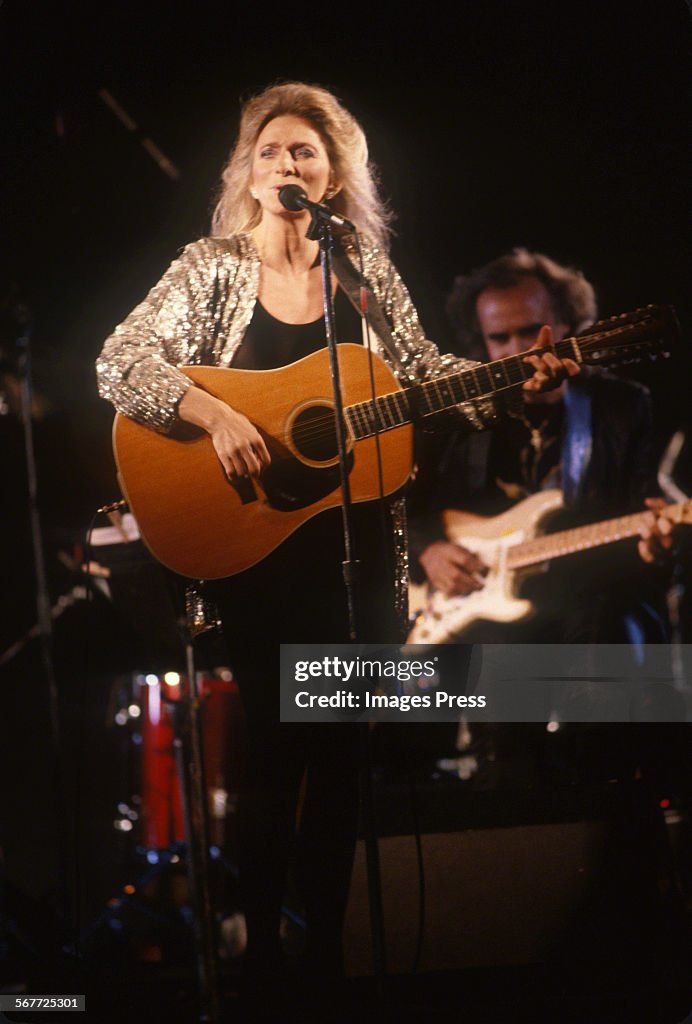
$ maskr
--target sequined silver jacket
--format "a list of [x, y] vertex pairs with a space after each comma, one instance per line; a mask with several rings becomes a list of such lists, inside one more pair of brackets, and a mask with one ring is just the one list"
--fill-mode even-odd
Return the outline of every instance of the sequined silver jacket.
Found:
[[[239, 235], [227, 239], [204, 238], [187, 246], [148, 294], [106, 341], [96, 364], [99, 393], [125, 415], [156, 430], [167, 433], [175, 423], [178, 404], [191, 382], [177, 367], [194, 364], [230, 366], [250, 322], [258, 294], [261, 263], [251, 235]], [[375, 336], [373, 345], [403, 383], [428, 379], [442, 372], [474, 364], [441, 353], [425, 336], [407, 289], [387, 255], [375, 246], [363, 243], [365, 274], [389, 326], [393, 343], [391, 351]], [[460, 421], [465, 420], [477, 430], [491, 423], [494, 413], [491, 403], [466, 403], [458, 407]], [[352, 251], [347, 242], [343, 248], [352, 260]]]
[[[178, 404], [192, 382], [176, 367], [194, 364], [229, 366], [251, 320], [258, 294], [261, 261], [251, 236], [244, 234], [226, 238], [203, 238], [187, 246], [143, 300], [106, 341], [96, 364], [99, 393], [121, 413], [160, 432], [168, 432], [176, 421]], [[462, 369], [473, 363], [442, 354], [425, 336], [409, 293], [387, 254], [373, 244], [362, 241], [365, 275], [392, 334], [387, 346], [374, 334], [373, 346], [403, 383], [428, 379], [457, 368]], [[400, 499], [391, 505], [398, 566], [397, 607], [405, 621], [408, 570], [404, 502]], [[493, 403], [465, 403], [457, 407], [458, 425], [467, 423], [471, 429], [481, 429], [494, 421]], [[354, 263], [353, 250], [347, 239], [342, 243], [347, 257]]]

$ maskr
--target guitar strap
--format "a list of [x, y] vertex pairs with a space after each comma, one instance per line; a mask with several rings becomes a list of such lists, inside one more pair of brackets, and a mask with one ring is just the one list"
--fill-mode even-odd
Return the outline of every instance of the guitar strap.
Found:
[[[408, 616], [408, 537], [406, 509], [403, 497], [398, 497], [389, 506], [392, 522], [392, 532], [395, 568], [394, 575], [395, 607], [401, 639], [405, 638], [409, 631]], [[335, 240], [332, 258], [332, 267], [344, 292], [365, 323], [360, 302], [361, 277], [337, 240]], [[366, 279], [365, 286], [369, 323], [393, 361], [394, 366], [399, 368], [398, 377], [404, 377], [400, 357], [397, 353], [391, 330], [378, 301]], [[409, 384], [415, 382], [408, 377]]]
[[592, 451], [592, 397], [590, 391], [572, 382], [568, 382], [565, 395], [566, 429], [562, 460], [562, 487], [566, 506], [574, 507], [581, 496], [584, 482]]
[[[363, 316], [360, 303], [360, 294], [361, 280], [358, 272], [339, 243], [335, 241], [332, 259], [332, 265], [340, 285], [349, 300], [362, 318]], [[397, 354], [391, 329], [371, 287], [366, 279], [365, 285], [367, 298], [369, 320], [373, 329], [398, 367], [400, 363], [400, 358]]]

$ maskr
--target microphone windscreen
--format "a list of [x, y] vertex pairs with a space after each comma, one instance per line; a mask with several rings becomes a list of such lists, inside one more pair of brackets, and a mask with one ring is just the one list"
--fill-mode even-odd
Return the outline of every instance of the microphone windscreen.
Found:
[[307, 194], [301, 186], [293, 184], [289, 184], [281, 187], [278, 193], [281, 204], [290, 211], [294, 212], [298, 212], [304, 208], [298, 201], [300, 199], [307, 199]]

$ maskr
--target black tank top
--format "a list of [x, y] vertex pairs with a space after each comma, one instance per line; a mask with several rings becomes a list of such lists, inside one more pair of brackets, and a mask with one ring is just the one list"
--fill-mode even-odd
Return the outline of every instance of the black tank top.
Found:
[[[288, 324], [273, 317], [258, 300], [243, 339], [231, 363], [233, 368], [257, 370], [272, 369], [287, 365], [325, 347], [327, 341], [323, 317], [305, 324]], [[341, 343], [350, 342], [354, 344], [361, 344], [361, 317], [340, 287], [336, 291], [334, 302], [337, 340]]]

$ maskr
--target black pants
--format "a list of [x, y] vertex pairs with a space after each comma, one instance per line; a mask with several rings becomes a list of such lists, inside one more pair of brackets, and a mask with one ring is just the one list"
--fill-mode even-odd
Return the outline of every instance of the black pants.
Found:
[[[211, 587], [221, 614], [231, 664], [242, 695], [248, 728], [248, 761], [240, 811], [240, 882], [248, 928], [247, 969], [259, 975], [274, 972], [280, 958], [279, 919], [289, 857], [295, 851], [296, 873], [306, 912], [306, 955], [318, 974], [339, 973], [342, 956], [341, 937], [356, 840], [359, 806], [360, 725], [349, 722], [330, 724], [282, 724], [279, 720], [279, 643], [345, 643], [349, 637], [347, 607], [341, 573], [342, 550], [340, 512], [336, 510], [317, 516], [283, 543], [277, 551], [247, 572]], [[355, 508], [356, 541], [362, 560], [361, 641], [390, 644], [398, 640], [393, 597], [390, 539], [383, 533], [378, 512], [369, 506]], [[306, 779], [299, 825], [296, 820], [302, 780]]]

